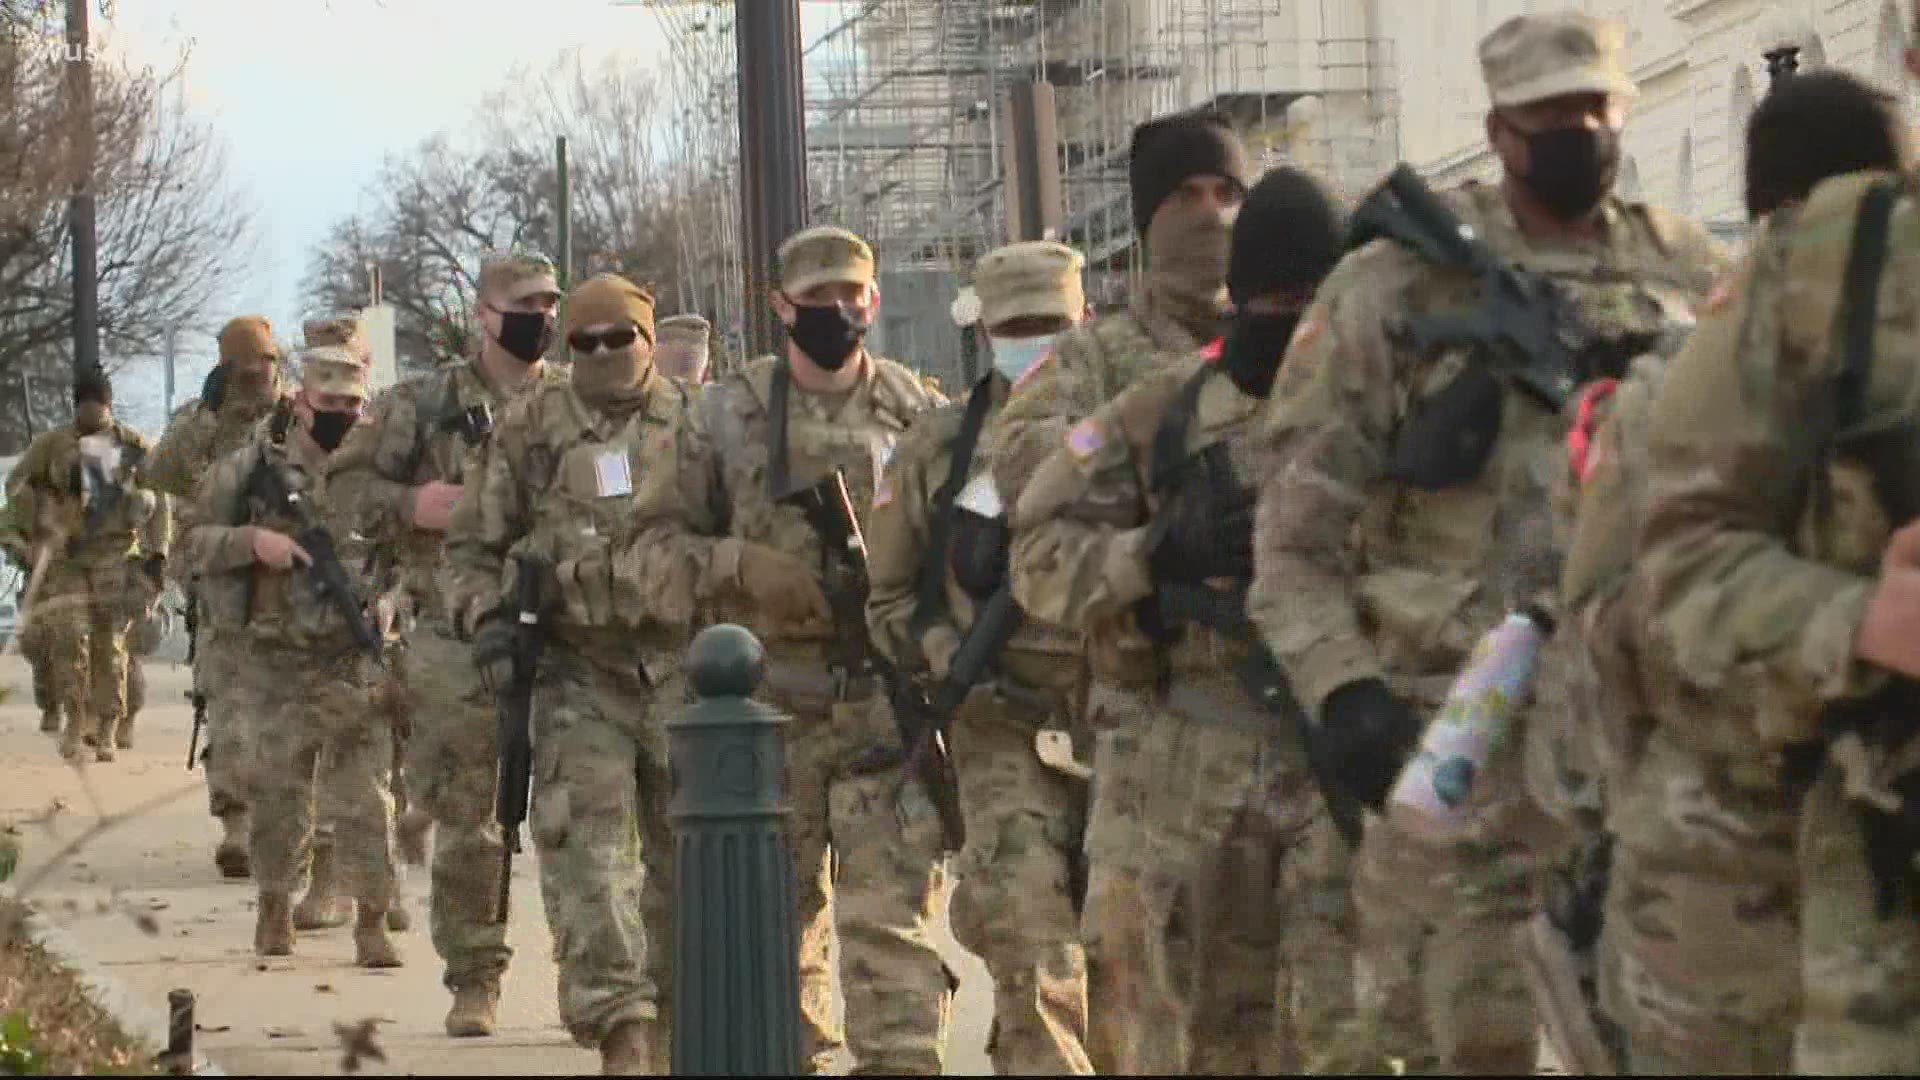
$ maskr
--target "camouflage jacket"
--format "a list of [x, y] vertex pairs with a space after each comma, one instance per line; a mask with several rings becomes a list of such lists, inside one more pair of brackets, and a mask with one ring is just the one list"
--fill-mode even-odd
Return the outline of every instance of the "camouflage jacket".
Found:
[[31, 550], [52, 543], [49, 571], [77, 570], [109, 567], [146, 554], [167, 555], [171, 534], [171, 518], [166, 499], [150, 489], [146, 467], [148, 444], [136, 430], [115, 421], [106, 433], [119, 448], [119, 461], [109, 482], [119, 489], [106, 495], [110, 503], [97, 503], [83, 475], [80, 431], [71, 424], [42, 433], [34, 439], [5, 482], [10, 500], [19, 502], [14, 528], [25, 534], [9, 542]]
[[[1437, 705], [1477, 639], [1520, 604], [1551, 601], [1560, 575], [1550, 492], [1565, 459], [1562, 445], [1570, 417], [1555, 414], [1502, 379], [1500, 425], [1487, 461], [1474, 478], [1443, 490], [1425, 490], [1394, 481], [1387, 472], [1391, 449], [1408, 416], [1470, 363], [1464, 350], [1422, 356], [1401, 343], [1392, 326], [1403, 314], [1446, 311], [1474, 301], [1479, 286], [1469, 275], [1435, 268], [1384, 238], [1351, 253], [1333, 270], [1295, 332], [1261, 426], [1267, 452], [1255, 540], [1256, 573], [1248, 609], [1306, 707], [1317, 710], [1331, 691], [1357, 678], [1378, 677], [1425, 707]], [[1473, 183], [1444, 197], [1490, 247], [1518, 267], [1549, 276], [1565, 289], [1582, 319], [1602, 337], [1622, 340], [1688, 323], [1722, 263], [1717, 246], [1698, 225], [1646, 206], [1610, 199], [1603, 204], [1604, 236], [1598, 242], [1532, 241], [1521, 233], [1497, 188]]]
[[738, 546], [724, 543], [725, 509], [718, 485], [720, 472], [689, 386], [654, 372], [649, 375], [644, 404], [620, 415], [589, 408], [564, 380], [547, 380], [509, 404], [497, 422], [486, 456], [484, 475], [462, 498], [446, 535], [444, 581], [449, 602], [461, 609], [478, 597], [490, 606], [512, 588], [512, 557], [529, 556], [551, 569], [553, 627], [559, 638], [597, 662], [627, 670], [643, 654], [679, 653], [692, 629], [709, 621], [720, 596], [738, 587]]
[[[243, 447], [257, 432], [270, 410], [244, 410], [232, 404], [216, 411], [205, 407], [197, 397], [176, 410], [147, 463], [147, 479], [152, 488], [173, 498], [174, 530], [183, 543], [196, 525], [197, 489], [215, 461]], [[184, 550], [177, 552], [176, 567], [187, 567], [196, 563], [193, 554]]]
[[[786, 395], [787, 492], [811, 486], [842, 472], [855, 516], [870, 518], [877, 478], [887, 467], [900, 438], [919, 414], [946, 401], [909, 369], [893, 361], [867, 354], [863, 378], [844, 399], [807, 393], [788, 381]], [[775, 392], [774, 375], [783, 365], [768, 355], [720, 378], [702, 391], [701, 407], [720, 453], [732, 534], [742, 540], [766, 544], [821, 568], [823, 586], [832, 596], [834, 583], [826, 579], [834, 568], [802, 509], [779, 501], [773, 489], [774, 425], [770, 408]], [[743, 608], [726, 614], [759, 633], [776, 659], [824, 659], [828, 642], [866, 633], [865, 622], [831, 629], [772, 626]], [[858, 521], [863, 534], [869, 521]]]
[[1822, 182], [1798, 212], [1777, 212], [1758, 237], [1728, 296], [1673, 365], [1651, 415], [1647, 514], [1634, 561], [1635, 581], [1649, 604], [1648, 649], [1660, 651], [1677, 684], [1699, 695], [1743, 694], [1754, 702], [1751, 710], [1713, 710], [1716, 743], [1776, 749], [1814, 737], [1826, 705], [1863, 696], [1885, 684], [1886, 672], [1853, 656], [1853, 644], [1887, 539], [1899, 523], [1877, 492], [1909, 488], [1913, 477], [1888, 474], [1850, 449], [1862, 433], [1909, 430], [1920, 418], [1920, 354], [1916, 354], [1911, 284], [1920, 278], [1920, 209], [1910, 184], [1893, 206], [1861, 414], [1852, 427], [1823, 440], [1812, 433], [1818, 416], [1832, 415], [1842, 286], [1854, 222], [1866, 191], [1887, 174], [1862, 173]]
[[329, 495], [327, 480], [328, 459], [295, 431], [276, 443], [264, 424], [245, 446], [216, 460], [197, 494], [196, 523], [187, 541], [194, 556], [207, 623], [218, 630], [244, 633], [250, 640], [274, 647], [310, 651], [319, 656], [344, 654], [355, 647], [353, 631], [340, 612], [314, 590], [307, 568], [274, 570], [256, 562], [250, 526], [296, 535], [300, 524], [283, 509], [270, 506], [253, 488], [255, 469], [274, 468], [326, 530], [363, 603], [367, 599], [365, 585], [357, 579], [367, 551]]
[[[919, 417], [905, 435], [877, 484], [867, 527], [871, 589], [867, 606], [867, 621], [875, 647], [909, 670], [926, 667], [923, 635], [914, 631], [922, 569], [928, 558], [945, 561], [946, 630], [959, 637], [972, 625], [976, 604], [954, 578], [949, 552], [930, 551], [935, 498], [952, 473], [954, 444], [963, 424], [968, 402], [958, 399]], [[1024, 683], [1055, 688], [1075, 675], [1072, 664], [1063, 660], [1079, 655], [1078, 635], [1029, 618], [1006, 647], [1006, 667]], [[990, 411], [956, 502], [988, 518], [1005, 515], [987, 463], [986, 429], [993, 422]], [[1004, 403], [1005, 383], [995, 377], [993, 411]]]
[[[483, 476], [489, 432], [465, 427], [469, 410], [483, 405], [492, 417], [501, 414], [504, 404], [479, 371], [477, 362], [469, 361], [410, 378], [383, 391], [333, 455], [329, 476], [333, 496], [358, 529], [375, 540], [376, 561], [395, 572], [414, 613], [434, 622], [448, 615], [436, 582], [445, 534], [414, 529], [405, 516], [413, 488], [432, 481], [470, 485]], [[565, 368], [547, 365], [532, 386], [566, 381]]]

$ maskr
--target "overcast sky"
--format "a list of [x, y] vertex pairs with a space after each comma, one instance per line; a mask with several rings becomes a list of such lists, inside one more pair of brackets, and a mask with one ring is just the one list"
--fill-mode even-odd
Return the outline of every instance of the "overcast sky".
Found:
[[[95, 39], [102, 54], [169, 66], [183, 46], [191, 48], [186, 72], [192, 106], [226, 144], [233, 182], [259, 210], [259, 255], [241, 288], [216, 306], [215, 323], [231, 314], [266, 313], [282, 337], [294, 336], [302, 313], [298, 287], [309, 253], [331, 224], [359, 208], [384, 156], [407, 149], [435, 132], [464, 128], [477, 105], [520, 62], [539, 69], [563, 49], [583, 48], [589, 61], [612, 52], [646, 65], [659, 62], [663, 45], [658, 17], [632, 0], [112, 0], [110, 17], [94, 16]], [[180, 341], [176, 401], [194, 394], [213, 357], [212, 336]], [[840, 4], [807, 2], [802, 15], [810, 36], [833, 24]], [[154, 372], [151, 405], [138, 410], [157, 412], [160, 380]]]

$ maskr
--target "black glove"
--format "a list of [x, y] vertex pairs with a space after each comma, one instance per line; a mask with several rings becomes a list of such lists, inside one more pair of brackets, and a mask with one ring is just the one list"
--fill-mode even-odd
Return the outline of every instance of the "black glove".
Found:
[[515, 646], [515, 622], [498, 612], [489, 612], [481, 617], [472, 635], [472, 659], [485, 687], [495, 692], [510, 680]]
[[146, 557], [142, 564], [142, 571], [157, 591], [164, 589], [164, 576], [166, 561], [165, 556], [160, 554], [151, 554]]
[[1909, 917], [1920, 913], [1920, 869], [1916, 869], [1915, 859], [1920, 856], [1920, 773], [1908, 773], [1887, 786], [1901, 798], [1900, 812], [1890, 814], [1863, 802], [1855, 803], [1869, 870], [1873, 879], [1876, 916], [1884, 922], [1899, 910]]
[[1409, 706], [1395, 697], [1379, 679], [1367, 678], [1344, 684], [1329, 695], [1322, 707], [1320, 723], [1313, 729], [1313, 740], [1320, 744], [1316, 753], [1326, 761], [1336, 781], [1358, 802], [1380, 811], [1391, 788], [1414, 749], [1425, 725], [1421, 717]]
[[1250, 502], [1223, 507], [1212, 500], [1182, 494], [1163, 509], [1153, 524], [1149, 544], [1149, 567], [1154, 580], [1175, 584], [1196, 584], [1215, 578], [1250, 579], [1253, 575], [1252, 537], [1254, 508]]

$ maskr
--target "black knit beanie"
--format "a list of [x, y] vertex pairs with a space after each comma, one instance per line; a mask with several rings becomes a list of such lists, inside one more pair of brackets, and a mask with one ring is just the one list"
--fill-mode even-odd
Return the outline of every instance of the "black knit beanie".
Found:
[[1239, 305], [1256, 296], [1284, 289], [1309, 293], [1339, 260], [1347, 213], [1333, 194], [1315, 175], [1289, 165], [1267, 171], [1253, 187], [1235, 217], [1226, 282], [1231, 299]]
[[1135, 128], [1130, 147], [1129, 174], [1135, 230], [1143, 237], [1156, 208], [1189, 177], [1210, 174], [1229, 178], [1245, 190], [1251, 175], [1243, 146], [1229, 125], [1218, 116], [1186, 114], [1152, 120]]

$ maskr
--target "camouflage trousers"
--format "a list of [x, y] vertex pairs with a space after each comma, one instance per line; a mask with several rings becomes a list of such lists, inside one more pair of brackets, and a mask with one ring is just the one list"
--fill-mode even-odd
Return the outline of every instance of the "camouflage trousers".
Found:
[[1854, 804], [1844, 794], [1840, 771], [1829, 764], [1806, 797], [1798, 835], [1799, 879], [1801, 884], [1803, 1009], [1793, 1048], [1793, 1072], [1808, 1075], [1892, 1075], [1920, 1073], [1920, 917], [1902, 900], [1885, 920], [1878, 916], [1874, 902], [1874, 884]]
[[[48, 634], [31, 621], [21, 634], [20, 649], [32, 669], [34, 706], [43, 713], [52, 716], [56, 725], [62, 715], [60, 703], [53, 689], [52, 658], [48, 649]], [[149, 647], [144, 653], [131, 647], [125, 683], [126, 711], [130, 719], [142, 711], [146, 702], [146, 678], [143, 665], [136, 658], [152, 654], [153, 648]]]
[[1366, 814], [1364, 843], [1354, 857], [1353, 902], [1357, 917], [1356, 993], [1360, 1019], [1344, 1041], [1353, 1057], [1400, 1058], [1408, 1072], [1523, 1075], [1532, 1072], [1538, 1056], [1537, 1015], [1522, 956], [1522, 933], [1539, 906], [1540, 872], [1551, 849], [1565, 841], [1564, 828], [1540, 810], [1527, 794], [1517, 738], [1510, 754], [1497, 755], [1475, 787], [1476, 823], [1467, 839], [1440, 842], [1408, 830], [1397, 815]]
[[[851, 1049], [857, 1073], [936, 1075], [942, 1071], [955, 977], [939, 957], [930, 932], [946, 888], [938, 819], [930, 800], [917, 783], [901, 784], [898, 768], [855, 776], [851, 764], [874, 746], [899, 745], [887, 704], [873, 696], [851, 701], [835, 701], [833, 677], [822, 667], [774, 663], [767, 682], [767, 698], [795, 719], [788, 742], [787, 792], [794, 808], [790, 835], [795, 861], [803, 1058], [812, 1073], [826, 1073], [841, 1046]], [[844, 1039], [832, 1013], [836, 940], [846, 1023]]]
[[435, 830], [431, 870], [430, 928], [433, 945], [445, 965], [444, 983], [450, 990], [474, 980], [497, 982], [511, 959], [505, 924], [494, 911], [504, 843], [494, 812], [497, 783], [497, 734], [493, 697], [482, 685], [471, 659], [470, 646], [448, 635], [439, 626], [422, 623], [409, 638], [404, 669], [413, 723], [404, 765], [412, 795], [432, 818]]
[[1626, 1030], [1629, 1069], [1639, 1075], [1784, 1074], [1790, 1071], [1792, 1030], [1800, 1010], [1798, 950], [1799, 900], [1793, 848], [1797, 815], [1774, 768], [1699, 758], [1655, 735], [1628, 775], [1617, 781], [1610, 822], [1616, 836], [1600, 946], [1602, 1004], [1607, 1016]]
[[623, 671], [555, 642], [544, 653], [532, 703], [534, 762], [529, 828], [537, 850], [542, 894], [559, 972], [559, 1002], [562, 1021], [578, 1045], [597, 1048], [614, 1028], [630, 1021], [648, 1026], [657, 1055], [670, 1045], [670, 984], [657, 976], [670, 970], [673, 933], [671, 918], [672, 845], [666, 815], [670, 787], [666, 735], [654, 689], [631, 660]]
[[250, 855], [253, 875], [262, 894], [291, 893], [303, 877], [316, 815], [332, 826], [336, 869], [342, 893], [367, 910], [386, 910], [392, 892], [395, 868], [389, 779], [392, 731], [388, 720], [371, 707], [374, 672], [365, 657], [352, 651], [330, 655], [266, 645], [241, 633], [233, 641], [247, 652], [242, 676], [222, 691], [233, 710], [246, 716], [252, 742]]
[[65, 719], [70, 737], [110, 745], [127, 720], [126, 686], [128, 659], [128, 636], [133, 619], [126, 612], [126, 572], [123, 566], [48, 572], [30, 618], [45, 621], [51, 692]]
[[[1088, 702], [1097, 743], [1087, 834], [1088, 884], [1082, 928], [1090, 969], [1096, 1061], [1116, 1074], [1274, 1074], [1329, 1067], [1338, 1031], [1350, 1022], [1354, 998], [1346, 854], [1297, 747], [1252, 730], [1262, 721], [1233, 686], [1182, 687], [1206, 706], [1174, 708], [1115, 687], [1096, 684]], [[1223, 716], [1247, 721], [1229, 727]]]
[[983, 688], [970, 697], [954, 718], [954, 754], [968, 839], [956, 862], [949, 918], [956, 940], [983, 960], [995, 983], [994, 1013], [987, 1051], [999, 1075], [1090, 1075], [1093, 1070], [1086, 1049], [1088, 1013], [1086, 957], [1079, 940], [1076, 879], [1085, 814], [1085, 786], [1043, 765], [1034, 749], [1034, 737], [1046, 716], [998, 698]]
[[254, 753], [248, 716], [233, 693], [239, 681], [249, 676], [245, 638], [232, 629], [218, 630], [203, 623], [198, 627], [192, 676], [194, 691], [205, 695], [207, 718], [202, 740], [210, 813], [217, 818], [246, 812], [250, 807]]

